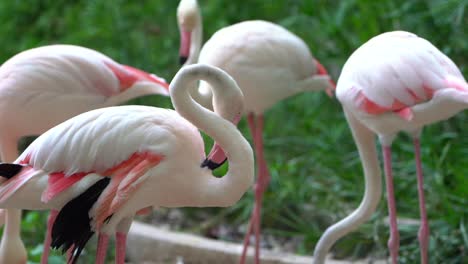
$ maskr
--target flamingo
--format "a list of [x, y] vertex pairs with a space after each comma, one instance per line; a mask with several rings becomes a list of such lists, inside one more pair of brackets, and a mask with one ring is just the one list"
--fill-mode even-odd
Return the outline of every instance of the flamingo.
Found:
[[[227, 120], [235, 120], [243, 110], [242, 93], [232, 78], [224, 72], [214, 67], [205, 65], [193, 65], [179, 70], [170, 86], [171, 99], [176, 110], [165, 109], [145, 106], [125, 106], [104, 108], [90, 111], [69, 119], [46, 132], [33, 142], [14, 163], [4, 163], [0, 165], [0, 174], [4, 179], [0, 187], [0, 207], [39, 210], [50, 209], [59, 211], [52, 229], [52, 246], [65, 251], [74, 246], [71, 263], [75, 263], [82, 249], [94, 232], [100, 232], [99, 244], [103, 243], [108, 234], [116, 233], [117, 242], [116, 263], [123, 264], [125, 253], [125, 238], [133, 216], [140, 209], [151, 207], [183, 207], [230, 206], [237, 202], [253, 183], [254, 173], [253, 151], [248, 143], [234, 125]], [[226, 150], [230, 167], [226, 175], [221, 178], [214, 177], [210, 169], [202, 165], [205, 158], [203, 141], [197, 127], [207, 133]], [[205, 109], [192, 100], [187, 88], [194, 82], [201, 79], [212, 84], [215, 104], [215, 113]], [[104, 264], [105, 247], [98, 246], [96, 263]]]
[[421, 263], [428, 263], [429, 224], [427, 220], [423, 186], [423, 174], [420, 156], [420, 135], [424, 126], [447, 119], [468, 107], [468, 85], [456, 65], [428, 41], [412, 33], [401, 31], [394, 31], [381, 34], [371, 39], [352, 54], [344, 66], [337, 85], [336, 94], [343, 107], [344, 112], [358, 149], [363, 166], [365, 179], [365, 194], [360, 206], [347, 217], [327, 229], [316, 246], [314, 254], [314, 264], [324, 263], [325, 257], [330, 248], [337, 240], [353, 230], [368, 219], [377, 207], [381, 194], [381, 173], [374, 141], [373, 133], [377, 134], [383, 149], [384, 167], [390, 224], [390, 234], [388, 245], [392, 263], [396, 264], [398, 260], [399, 241], [391, 162], [391, 144], [400, 131], [408, 133], [413, 137], [417, 176], [417, 184], [421, 222], [418, 235], [420, 245]]
[[[264, 156], [262, 135], [264, 119], [262, 114], [279, 101], [305, 91], [313, 91], [326, 90], [331, 95], [335, 85], [322, 65], [313, 57], [304, 41], [281, 26], [265, 21], [258, 20], [241, 22], [224, 28], [216, 32], [205, 44], [199, 53], [202, 36], [201, 14], [196, 0], [182, 0], [179, 4], [177, 11], [178, 22], [181, 34], [180, 61], [187, 64], [199, 62], [215, 66], [224, 70], [236, 80], [244, 95], [248, 122], [253, 139], [258, 172], [258, 177], [255, 186], [255, 203], [250, 221], [250, 225], [245, 237], [240, 263], [244, 264], [251, 234], [255, 232], [255, 263], [259, 263], [261, 210], [263, 195], [270, 181], [270, 177], [267, 164]], [[202, 82], [197, 90], [195, 86], [191, 94], [195, 100], [206, 107], [211, 108], [211, 95], [209, 85]], [[212, 152], [212, 169], [221, 164], [224, 159], [222, 151], [216, 144]]]
[[[3, 162], [12, 162], [18, 157], [17, 142], [22, 136], [38, 135], [67, 119], [89, 110], [118, 104], [139, 96], [151, 94], [157, 94], [168, 95], [168, 86], [163, 79], [129, 66], [120, 64], [105, 55], [93, 50], [82, 47], [70, 45], [50, 45], [27, 50], [16, 55], [4, 63], [0, 68], [0, 120], [3, 125], [0, 131], [0, 152]], [[6, 217], [5, 234], [2, 238], [0, 249], [0, 263], [26, 263], [26, 251], [20, 237], [20, 227], [21, 211], [12, 208], [7, 210]], [[46, 236], [45, 246], [41, 264], [46, 264], [49, 252], [48, 247], [50, 232]], [[54, 210], [48, 220], [50, 226], [55, 214]]]

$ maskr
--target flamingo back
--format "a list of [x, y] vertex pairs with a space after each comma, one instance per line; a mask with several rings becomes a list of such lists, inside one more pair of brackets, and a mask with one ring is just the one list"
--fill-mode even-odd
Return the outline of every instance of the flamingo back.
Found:
[[337, 85], [337, 97], [345, 105], [359, 110], [368, 114], [379, 114], [387, 112], [397, 112], [404, 118], [409, 117], [406, 109], [417, 104], [430, 100], [436, 91], [450, 87], [449, 80], [454, 78], [465, 82], [461, 72], [451, 60], [428, 41], [411, 33], [400, 31], [395, 31], [382, 34], [373, 38], [363, 45], [352, 54], [344, 66]]
[[204, 151], [203, 142], [197, 128], [181, 117], [173, 110], [142, 106], [120, 106], [99, 109], [87, 112], [66, 121], [51, 129], [42, 135], [29, 146], [15, 162], [20, 163], [26, 163], [34, 167], [39, 168], [50, 173], [60, 172], [67, 176], [83, 172], [104, 172], [128, 159], [135, 153], [152, 153], [169, 157], [182, 150], [201, 162], [204, 157]]
[[[245, 96], [246, 110], [260, 113], [269, 108], [297, 87], [299, 82], [310, 77], [312, 73], [318, 73], [317, 64], [306, 44], [297, 36], [282, 27], [266, 21], [246, 21], [218, 30], [205, 44], [200, 52], [199, 62], [219, 67], [227, 72], [235, 79]], [[210, 91], [202, 86], [203, 93]]]

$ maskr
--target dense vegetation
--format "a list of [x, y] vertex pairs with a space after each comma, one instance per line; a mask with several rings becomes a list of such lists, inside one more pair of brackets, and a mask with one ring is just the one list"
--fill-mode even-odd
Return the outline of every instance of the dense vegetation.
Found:
[[[355, 146], [338, 102], [322, 93], [310, 93], [296, 96], [278, 104], [266, 114], [265, 144], [272, 177], [272, 181], [264, 200], [263, 223], [265, 233], [283, 237], [297, 237], [301, 242], [296, 252], [310, 255], [317, 240], [326, 227], [344, 217], [358, 205], [363, 193], [363, 180], [361, 167]], [[281, 24], [304, 39], [314, 54], [329, 70], [334, 79], [338, 78], [341, 67], [353, 50], [374, 35], [386, 31], [400, 29], [413, 32], [429, 40], [451, 57], [468, 77], [468, 31], [467, 0], [345, 0], [341, 1], [315, 0], [291, 0], [273, 1], [258, 0], [218, 1], [199, 0], [203, 14], [205, 39], [223, 26], [249, 19], [264, 19]], [[2, 49], [0, 61], [4, 61], [20, 51], [37, 46], [55, 43], [65, 43], [81, 45], [101, 51], [121, 62], [154, 72], [170, 81], [178, 68], [178, 33], [175, 12], [178, 1], [150, 0], [131, 1], [81, 0], [42, 0], [38, 1], [0, 1], [0, 8]], [[467, 229], [468, 203], [468, 137], [463, 136], [468, 129], [468, 114], [461, 113], [449, 121], [427, 127], [422, 136], [425, 185], [431, 232], [430, 251], [431, 263], [468, 263], [468, 233]], [[380, 207], [370, 221], [338, 243], [334, 248], [335, 258], [356, 258], [365, 256], [380, 258], [387, 256], [386, 241], [388, 237], [386, 202], [381, 202]], [[394, 147], [394, 173], [399, 218], [419, 218], [414, 160], [411, 141], [405, 136]], [[23, 220], [24, 234], [31, 261], [39, 261], [46, 215], [29, 212]], [[238, 204], [228, 209], [205, 209], [219, 222], [238, 224], [246, 222], [251, 211], [253, 195], [249, 192]], [[400, 225], [401, 239], [401, 263], [418, 263], [417, 225]], [[135, 100], [131, 103], [170, 107], [168, 99], [155, 96]], [[183, 211], [186, 217], [196, 215], [201, 209]], [[244, 120], [239, 126], [248, 135]], [[61, 263], [57, 257], [53, 263]]]

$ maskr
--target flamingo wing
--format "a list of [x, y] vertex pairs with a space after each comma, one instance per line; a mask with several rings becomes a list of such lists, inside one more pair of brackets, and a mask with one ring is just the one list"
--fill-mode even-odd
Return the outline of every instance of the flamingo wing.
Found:
[[103, 174], [112, 175], [110, 183], [97, 202], [96, 210], [90, 214], [94, 216], [95, 229], [99, 229], [102, 224], [125, 203], [138, 188], [149, 176], [147, 172], [163, 160], [163, 156], [147, 152], [145, 153], [135, 153], [126, 161]]
[[20, 188], [29, 180], [34, 176], [44, 174], [44, 172], [40, 170], [37, 170], [30, 166], [8, 163], [2, 163], [0, 166], [0, 176], [6, 178], [7, 180], [3, 182], [0, 186], [0, 203], [6, 200]]

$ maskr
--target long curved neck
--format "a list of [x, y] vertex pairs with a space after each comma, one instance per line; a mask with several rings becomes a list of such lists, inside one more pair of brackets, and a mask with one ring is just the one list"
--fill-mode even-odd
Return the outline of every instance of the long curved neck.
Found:
[[229, 170], [225, 176], [221, 178], [212, 177], [211, 171], [205, 168], [200, 168], [201, 173], [204, 174], [200, 181], [199, 190], [200, 195], [198, 201], [194, 201], [193, 206], [229, 206], [237, 202], [252, 184], [254, 172], [253, 153], [251, 147], [235, 126], [228, 121], [220, 117], [215, 113], [204, 108], [194, 102], [189, 93], [189, 89], [195, 80], [203, 80], [209, 82], [213, 88], [214, 96], [221, 100], [229, 100], [222, 97], [226, 94], [230, 94], [228, 90], [236, 89], [240, 90], [235, 83], [235, 81], [222, 71], [213, 67], [205, 65], [198, 65], [185, 67], [177, 74], [172, 82], [170, 88], [172, 101], [177, 112], [186, 119], [210, 136], [218, 143], [225, 152], [229, 161]]
[[204, 107], [208, 109], [213, 110], [214, 109], [213, 104], [213, 95], [211, 89], [207, 83], [201, 82], [197, 85], [196, 81], [191, 85], [190, 89], [190, 93], [193, 99]]
[[190, 51], [189, 56], [187, 60], [184, 65], [185, 66], [197, 63], [198, 61], [201, 48], [203, 39], [203, 24], [200, 10], [198, 8], [197, 10], [197, 22], [192, 32], [190, 47]]
[[345, 218], [328, 228], [324, 233], [316, 246], [314, 253], [314, 264], [324, 263], [326, 256], [334, 243], [345, 235], [359, 227], [364, 222], [368, 220], [376, 209], [381, 197], [382, 189], [381, 172], [377, 152], [375, 145], [375, 138], [374, 134], [354, 117], [351, 113], [344, 109], [345, 115], [352, 132], [359, 154], [363, 166], [365, 182], [365, 194], [358, 208]]

